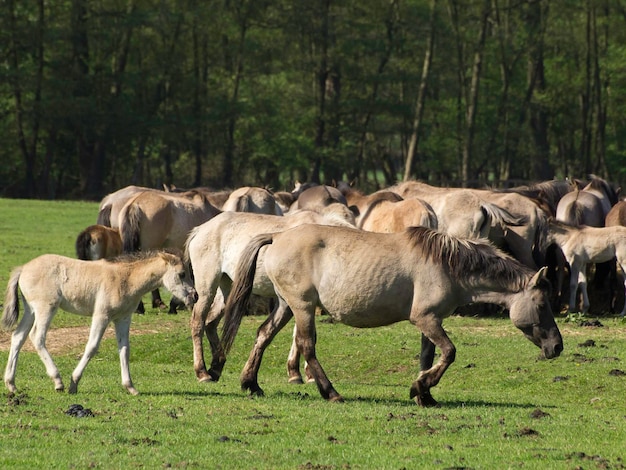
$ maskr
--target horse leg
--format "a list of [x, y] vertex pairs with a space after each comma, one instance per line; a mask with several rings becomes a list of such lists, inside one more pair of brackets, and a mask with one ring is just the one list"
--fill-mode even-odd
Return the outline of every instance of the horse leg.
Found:
[[162, 300], [160, 294], [159, 289], [156, 289], [152, 291], [152, 306], [153, 308], [157, 308], [161, 310], [168, 308]]
[[109, 323], [109, 319], [106, 315], [95, 313], [93, 316], [88, 341], [86, 345], [84, 354], [72, 374], [70, 384], [69, 393], [73, 394], [77, 393], [78, 382], [80, 381], [85, 368], [90, 360], [96, 353], [100, 342]]
[[[34, 326], [30, 332], [30, 339], [34, 347], [45, 366], [47, 374], [53, 381], [55, 385], [55, 390], [60, 391], [64, 391], [64, 386], [58, 369], [47, 349], [45, 345], [47, 332], [56, 311], [47, 306], [40, 309], [35, 307], [35, 316], [36, 318]], [[41, 315], [36, 312], [46, 312]]]
[[577, 294], [579, 279], [579, 267], [575, 266], [571, 261], [570, 264], [570, 290], [569, 309], [568, 307], [569, 312], [574, 312], [578, 311], [577, 298]]
[[[297, 329], [294, 324], [292, 343], [287, 361], [288, 382], [292, 384], [304, 384], [300, 370], [300, 354], [296, 342], [296, 337]], [[314, 382], [315, 380], [311, 373], [307, 362], [305, 360], [305, 374], [308, 382]]]
[[241, 374], [241, 384], [242, 390], [249, 390], [251, 395], [262, 396], [264, 393], [258, 383], [258, 372], [264, 351], [271, 342], [275, 336], [288, 322], [292, 316], [292, 312], [284, 300], [279, 298], [279, 301], [264, 323], [258, 328], [255, 343]]
[[421, 370], [417, 380], [413, 382], [410, 391], [410, 397], [414, 399], [418, 405], [426, 407], [440, 406], [430, 393], [430, 389], [438, 384], [441, 378], [449, 366], [454, 362], [456, 353], [456, 348], [450, 340], [442, 326], [441, 319], [433, 314], [425, 314], [421, 315], [411, 315], [411, 322], [420, 329], [425, 336], [437, 347], [441, 350], [441, 356], [438, 362], [433, 366], [425, 370]]
[[[190, 321], [194, 360], [194, 370], [198, 381], [203, 382], [218, 381], [225, 362], [225, 356], [221, 348], [217, 334], [217, 325], [222, 316], [223, 302], [223, 296], [220, 291], [216, 292], [215, 288], [212, 288], [207, 295], [200, 295], [196, 303], [193, 308]], [[207, 371], [204, 356], [203, 338], [205, 333], [211, 346], [213, 355], [212, 371]]]
[[129, 333], [131, 321], [131, 315], [125, 315], [114, 320], [114, 323], [120, 361], [122, 384], [130, 394], [137, 395], [140, 393], [134, 388], [131, 378], [129, 368]]
[[5, 385], [10, 393], [15, 393], [17, 390], [15, 386], [15, 377], [19, 353], [25, 342], [34, 324], [34, 318], [30, 306], [24, 301], [24, 314], [18, 326], [12, 335], [10, 350], [4, 376]]
[[309, 304], [293, 312], [296, 322], [296, 343], [298, 348], [308, 364], [322, 397], [329, 401], [342, 402], [343, 398], [334, 388], [318, 360], [316, 356], [315, 346], [316, 340], [315, 313], [315, 307]]
[[589, 310], [590, 304], [587, 288], [587, 283], [586, 266], [582, 266], [580, 270], [579, 275], [578, 284], [580, 288], [582, 296], [583, 304], [582, 312], [585, 313]]
[[422, 333], [421, 338], [420, 366], [420, 370], [427, 370], [431, 368], [433, 364], [434, 360], [435, 350], [435, 345], [427, 336]]

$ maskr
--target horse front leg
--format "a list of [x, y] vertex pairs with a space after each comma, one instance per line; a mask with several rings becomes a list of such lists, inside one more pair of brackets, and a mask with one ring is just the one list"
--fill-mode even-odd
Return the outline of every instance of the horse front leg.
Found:
[[249, 357], [241, 373], [241, 384], [242, 390], [249, 390], [251, 395], [263, 396], [265, 394], [258, 383], [258, 372], [264, 351], [271, 342], [277, 333], [288, 323], [292, 316], [292, 312], [284, 300], [279, 298], [279, 301], [264, 323], [259, 327], [253, 348], [250, 353]]
[[19, 325], [13, 333], [11, 339], [11, 344], [7, 364], [5, 369], [4, 378], [5, 385], [10, 393], [16, 393], [17, 389], [15, 385], [15, 378], [17, 365], [18, 361], [19, 353], [29, 335], [34, 323], [34, 317], [28, 304], [25, 304], [25, 310]]
[[573, 265], [573, 263], [570, 263], [570, 283], [569, 281], [570, 294], [568, 310], [573, 313], [578, 311], [577, 292], [578, 291], [579, 275], [580, 272], [578, 268]]
[[[441, 378], [449, 366], [454, 362], [456, 354], [456, 348], [447, 335], [441, 324], [441, 319], [433, 314], [424, 314], [422, 315], [412, 315], [411, 322], [421, 330], [423, 335], [435, 346], [439, 348], [441, 352], [441, 356], [438, 362], [433, 366], [425, 370], [421, 370], [417, 380], [413, 382], [410, 391], [410, 397], [414, 399], [419, 406], [430, 407], [439, 406], [438, 402], [431, 396], [430, 389], [438, 384]], [[427, 360], [420, 365], [428, 365]], [[421, 344], [424, 345], [424, 339]]]
[[77, 393], [78, 382], [79, 382], [85, 369], [91, 358], [96, 354], [100, 342], [109, 323], [109, 319], [107, 315], [94, 313], [92, 320], [88, 341], [86, 345], [84, 354], [72, 374], [69, 390], [70, 395]]
[[138, 395], [139, 393], [134, 387], [131, 378], [129, 368], [129, 335], [131, 319], [131, 315], [126, 315], [120, 318], [119, 318], [114, 321], [119, 356], [120, 360], [122, 385], [126, 388], [126, 390], [133, 395]]
[[587, 285], [586, 266], [583, 266], [579, 273], [579, 277], [578, 284], [580, 288], [582, 296], [583, 305], [582, 309], [583, 313], [587, 313], [589, 309], [590, 305], [589, 297], [588, 296]]

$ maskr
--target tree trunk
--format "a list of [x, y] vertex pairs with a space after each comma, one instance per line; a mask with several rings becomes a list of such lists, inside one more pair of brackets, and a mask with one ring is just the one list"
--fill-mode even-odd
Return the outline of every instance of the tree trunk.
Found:
[[419, 137], [426, 96], [428, 80], [434, 47], [435, 35], [436, 5], [436, 0], [431, 0], [430, 4], [429, 31], [424, 58], [420, 83], [415, 109], [415, 114], [407, 153], [403, 180], [408, 181], [411, 177], [415, 157], [418, 151], [419, 143]]
[[485, 0], [481, 16], [481, 24], [479, 38], [474, 56], [470, 89], [467, 102], [465, 136], [463, 148], [461, 172], [462, 185], [467, 187], [470, 176], [469, 168], [472, 156], [472, 152], [478, 103], [479, 88], [482, 69], [483, 52], [488, 25], [488, 21], [490, 12], [490, 0]]

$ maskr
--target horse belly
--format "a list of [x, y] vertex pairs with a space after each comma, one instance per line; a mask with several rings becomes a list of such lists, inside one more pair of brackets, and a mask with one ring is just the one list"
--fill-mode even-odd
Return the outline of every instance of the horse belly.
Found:
[[369, 328], [387, 325], [408, 319], [411, 310], [413, 285], [400, 283], [396, 285], [373, 285], [365, 286], [361, 289], [336, 283], [331, 289], [325, 289], [321, 285], [318, 291], [320, 305], [334, 320], [353, 327], [362, 328]]

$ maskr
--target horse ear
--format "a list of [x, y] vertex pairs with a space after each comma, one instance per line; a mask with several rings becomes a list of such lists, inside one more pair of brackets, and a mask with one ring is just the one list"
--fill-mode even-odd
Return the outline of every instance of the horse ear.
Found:
[[539, 287], [546, 282], [549, 282], [547, 277], [547, 273], [548, 267], [544, 266], [533, 276], [528, 284], [528, 287], [532, 288], [537, 287]]

